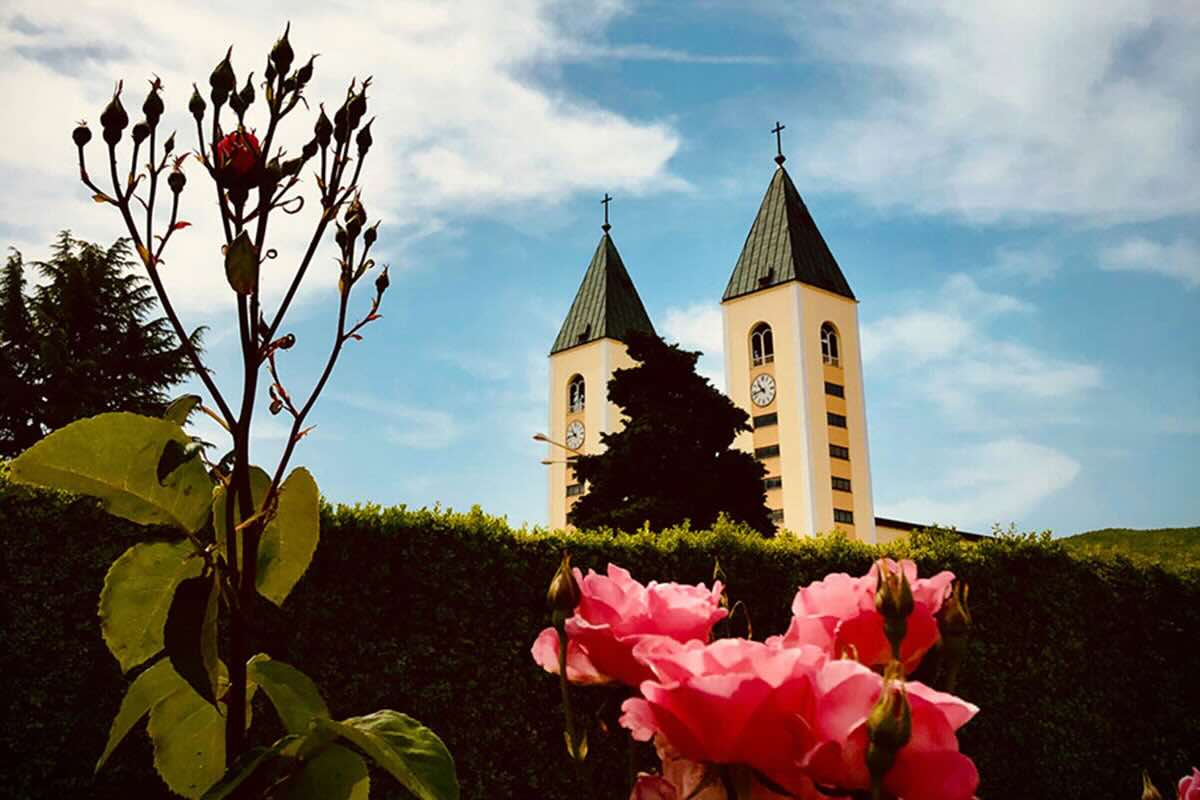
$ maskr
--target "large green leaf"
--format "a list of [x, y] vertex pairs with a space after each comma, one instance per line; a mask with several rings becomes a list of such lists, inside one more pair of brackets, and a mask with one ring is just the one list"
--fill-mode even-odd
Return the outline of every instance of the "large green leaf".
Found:
[[117, 746], [139, 720], [146, 715], [157, 702], [167, 696], [186, 687], [186, 685], [173, 670], [168, 660], [164, 659], [159, 661], [140, 674], [130, 686], [112, 723], [107, 744], [103, 753], [96, 764], [96, 771], [99, 771]]
[[134, 545], [113, 563], [106, 576], [100, 599], [99, 613], [104, 640], [124, 672], [162, 651], [164, 625], [176, 588], [182, 581], [199, 575], [203, 567], [202, 559], [194, 556], [194, 548], [188, 539], [177, 542], [153, 542]]
[[164, 419], [174, 422], [182, 427], [187, 421], [193, 411], [202, 404], [202, 399], [199, 395], [191, 394], [185, 394], [173, 400], [162, 415]]
[[225, 255], [225, 266], [227, 279], [231, 287], [238, 293], [242, 295], [249, 295], [257, 288], [259, 272], [259, 262], [257, 252], [246, 231], [242, 231], [236, 239], [227, 247]]
[[[221, 779], [204, 793], [201, 800], [226, 800], [253, 778], [255, 783], [245, 787], [245, 792], [262, 785], [264, 780], [274, 776], [280, 764], [276, 759], [282, 751], [293, 746], [301, 737], [292, 734], [281, 739], [270, 747], [255, 747], [244, 754], [229, 768]], [[293, 762], [291, 758], [284, 762]]]
[[281, 486], [277, 511], [274, 518], [267, 527], [260, 542], [257, 567], [257, 587], [260, 594], [280, 606], [308, 568], [318, 544], [320, 521], [320, 497], [316, 482], [308, 471], [301, 467], [292, 471]]
[[329, 711], [315, 683], [299, 670], [283, 662], [274, 660], [264, 654], [258, 654], [249, 661], [247, 667], [248, 678], [252, 680], [264, 690], [279, 714], [286, 730], [290, 733], [303, 733], [309, 729], [310, 722], [316, 717], [329, 718]]
[[382, 710], [366, 716], [351, 718], [340, 722], [317, 718], [313, 723], [320, 729], [331, 731], [355, 745], [391, 774], [407, 789], [421, 800], [458, 800], [459, 790], [453, 758], [444, 744], [433, 732], [407, 715], [391, 710]]
[[[305, 468], [297, 468], [290, 473], [281, 486], [275, 515], [268, 524], [260, 541], [257, 563], [256, 584], [259, 593], [277, 605], [281, 605], [310, 564], [319, 540], [320, 508], [319, 491], [315, 481]], [[252, 466], [250, 475], [255, 511], [261, 509], [270, 486], [270, 477], [260, 468]], [[213, 506], [213, 520], [219, 545], [223, 548], [226, 540], [225, 491], [218, 488]], [[235, 525], [242, 521], [241, 515], [235, 512]]]
[[357, 753], [335, 744], [330, 745], [314, 758], [305, 762], [303, 768], [288, 782], [287, 800], [367, 800], [369, 793], [369, 777], [366, 763]]
[[210, 704], [216, 705], [216, 686], [218, 675], [218, 652], [217, 633], [219, 592], [213, 577], [196, 577], [183, 580], [176, 589], [163, 629], [163, 643], [168, 657], [176, 673]]
[[186, 446], [191, 440], [177, 424], [166, 420], [123, 412], [114, 412], [80, 420], [52, 433], [17, 457], [10, 465], [12, 479], [20, 482], [79, 493], [98, 498], [108, 512], [141, 524], [167, 524], [192, 532], [199, 530], [205, 523], [212, 500], [212, 482], [199, 458], [179, 465], [161, 485], [156, 477], [159, 461], [168, 440]]

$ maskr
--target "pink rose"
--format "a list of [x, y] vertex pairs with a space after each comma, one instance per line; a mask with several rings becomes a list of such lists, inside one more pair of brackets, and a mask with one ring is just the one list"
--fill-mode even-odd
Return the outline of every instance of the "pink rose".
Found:
[[[682, 758], [659, 736], [655, 736], [655, 745], [661, 761], [661, 775], [640, 773], [629, 800], [740, 800], [740, 798], [729, 798], [720, 780], [703, 765]], [[784, 796], [774, 793], [757, 781], [752, 781], [749, 796], [750, 800], [784, 800]], [[812, 800], [829, 800], [815, 794]], [[810, 800], [806, 794], [803, 800]]]
[[[627, 571], [610, 563], [605, 577], [590, 570], [585, 578], [578, 569], [573, 570], [583, 596], [574, 614], [566, 623], [568, 638], [568, 679], [582, 683], [618, 681], [634, 687], [654, 676], [649, 668], [634, 657], [633, 650], [638, 643], [648, 638], [663, 636], [675, 641], [707, 640], [713, 625], [728, 614], [720, 607], [721, 585], [718, 580], [710, 590], [702, 584], [694, 586], [673, 583], [641, 585]], [[558, 674], [558, 638], [553, 628], [546, 628], [531, 648], [534, 660], [550, 673]]]
[[[786, 635], [769, 639], [769, 643], [786, 647], [808, 644], [819, 646], [836, 659], [848, 655], [869, 666], [885, 666], [891, 659], [891, 648], [884, 632], [883, 619], [874, 606], [879, 567], [876, 562], [865, 576], [854, 578], [844, 573], [833, 574], [798, 590], [792, 606], [794, 616]], [[908, 673], [917, 667], [923, 655], [940, 639], [936, 617], [954, 579], [954, 574], [945, 570], [931, 578], [918, 579], [916, 562], [904, 560], [897, 564], [889, 559], [885, 563], [890, 571], [903, 570], [911, 586], [913, 597], [913, 610], [907, 619], [907, 631], [901, 646], [901, 658]]]
[[814, 704], [813, 675], [826, 656], [816, 647], [779, 648], [744, 639], [726, 639], [707, 644], [697, 641], [682, 644], [659, 637], [639, 643], [635, 653], [654, 672], [654, 679], [641, 683], [642, 697], [626, 700], [622, 707], [621, 724], [642, 742], [659, 733], [679, 757], [698, 764], [745, 765], [759, 771], [794, 795], [805, 797], [813, 788], [799, 767], [798, 758], [814, 744], [809, 723]]
[[1191, 775], [1187, 775], [1180, 779], [1177, 789], [1179, 800], [1200, 800], [1200, 769], [1193, 767]]
[[[912, 732], [909, 743], [899, 751], [894, 766], [884, 775], [884, 788], [889, 795], [904, 800], [970, 800], [978, 784], [978, 773], [971, 760], [959, 752], [955, 731], [977, 713], [977, 707], [951, 695], [934, 690], [918, 682], [907, 682], [905, 686], [911, 710]], [[865, 758], [868, 742], [867, 719], [883, 688], [883, 678], [860, 663], [847, 659], [829, 661], [817, 672], [815, 708], [811, 718], [817, 743], [804, 758], [803, 767], [817, 785], [845, 790], [868, 790], [871, 782]]]

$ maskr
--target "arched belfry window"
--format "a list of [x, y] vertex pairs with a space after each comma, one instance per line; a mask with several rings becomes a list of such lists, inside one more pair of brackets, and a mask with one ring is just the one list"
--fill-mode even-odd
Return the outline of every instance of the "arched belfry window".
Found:
[[585, 383], [584, 378], [580, 375], [575, 375], [570, 380], [568, 386], [568, 412], [579, 412], [584, 410], [585, 404]]
[[833, 366], [840, 366], [840, 360], [839, 339], [837, 331], [831, 323], [825, 322], [821, 328], [821, 346], [823, 362]]
[[759, 366], [774, 362], [773, 335], [770, 326], [765, 323], [761, 323], [754, 327], [751, 333], [751, 346], [752, 366]]

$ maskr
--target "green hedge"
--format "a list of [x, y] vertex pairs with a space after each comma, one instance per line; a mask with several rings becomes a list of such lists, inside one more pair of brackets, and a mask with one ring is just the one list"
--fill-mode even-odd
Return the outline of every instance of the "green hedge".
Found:
[[[335, 716], [389, 707], [409, 712], [443, 736], [456, 758], [465, 798], [623, 798], [626, 753], [622, 734], [591, 732], [592, 759], [580, 770], [569, 765], [564, 752], [556, 683], [532, 664], [528, 647], [545, 622], [543, 591], [565, 546], [578, 566], [601, 568], [611, 559], [645, 580], [709, 581], [718, 556], [734, 598], [747, 602], [757, 638], [784, 630], [795, 586], [834, 571], [863, 572], [879, 551], [836, 537], [796, 541], [749, 538], [734, 529], [615, 536], [514, 531], [502, 520], [484, 515], [369, 508], [326, 510], [316, 562], [281, 612], [264, 603], [259, 611], [263, 648], [305, 670], [322, 688]], [[977, 629], [959, 692], [983, 710], [962, 732], [961, 746], [978, 764], [985, 798], [1136, 797], [1143, 767], [1164, 787], [1200, 758], [1200, 575], [1171, 573], [1118, 558], [1080, 558], [1038, 537], [1009, 537], [973, 545], [932, 534], [883, 552], [916, 557], [925, 572], [947, 567], [969, 581]], [[107, 567], [126, 547], [155, 533], [106, 517], [89, 501], [15, 488], [0, 479], [0, 566], [5, 594], [0, 669], [6, 683], [3, 796], [27, 798], [153, 798], [167, 794], [152, 772], [145, 735], [131, 735], [99, 777], [91, 772], [127, 682], [102, 644], [96, 617], [97, 596]], [[609, 689], [581, 692], [588, 714], [612, 721], [619, 695]], [[271, 712], [256, 707], [260, 737], [274, 732]], [[373, 797], [398, 797], [396, 785], [379, 776]]]

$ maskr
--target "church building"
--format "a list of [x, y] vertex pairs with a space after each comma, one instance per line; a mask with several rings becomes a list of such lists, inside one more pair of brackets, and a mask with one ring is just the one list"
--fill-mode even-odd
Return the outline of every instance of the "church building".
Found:
[[[874, 517], [857, 308], [858, 300], [783, 165], [786, 158], [779, 151], [776, 168], [720, 302], [722, 307], [726, 394], [749, 415], [753, 430], [739, 435], [734, 446], [752, 453], [765, 465], [765, 498], [776, 525], [799, 536], [837, 529], [868, 543], [889, 541], [919, 525]], [[574, 480], [569, 461], [571, 454], [599, 452], [601, 434], [616, 431], [623, 425], [620, 409], [606, 399], [606, 386], [614, 370], [634, 366], [623, 343], [630, 332], [654, 332], [653, 325], [609, 232], [606, 194], [603, 234], [550, 353], [549, 390], [549, 526], [565, 528], [568, 511], [587, 487]]]

